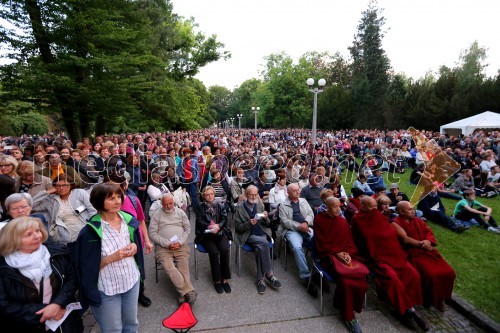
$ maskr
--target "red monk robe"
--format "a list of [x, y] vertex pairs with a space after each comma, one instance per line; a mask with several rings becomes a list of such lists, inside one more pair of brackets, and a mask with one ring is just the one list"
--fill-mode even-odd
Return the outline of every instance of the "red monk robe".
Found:
[[330, 256], [340, 252], [347, 252], [351, 258], [353, 263], [364, 265], [359, 262], [360, 258], [353, 240], [349, 224], [342, 216], [332, 217], [326, 212], [321, 212], [315, 217], [314, 224], [314, 239], [317, 256], [321, 261], [322, 266], [334, 277], [337, 285], [334, 297], [334, 306], [339, 309], [342, 319], [346, 321], [350, 321], [354, 319], [354, 311], [360, 313], [363, 305], [365, 294], [368, 288], [366, 278], [350, 278], [342, 276], [335, 272], [330, 260]]
[[[418, 247], [405, 247], [410, 262], [417, 270], [420, 274], [423, 294], [423, 300], [425, 305], [433, 305], [439, 309], [440, 305], [440, 301], [451, 298], [454, 282], [456, 276], [455, 272], [452, 268], [444, 259], [435, 248], [431, 251]], [[433, 233], [429, 227], [419, 218], [414, 218], [408, 221], [400, 215], [394, 221], [406, 232], [407, 236], [412, 238], [418, 241], [429, 240], [434, 248], [437, 244]]]
[[407, 255], [400, 243], [395, 229], [390, 224], [388, 218], [383, 215], [376, 208], [366, 212], [360, 211], [354, 216], [351, 223], [353, 236], [360, 253], [368, 259], [368, 267], [374, 271], [378, 295], [390, 302], [400, 314], [404, 314], [406, 310], [411, 308], [415, 305], [422, 304], [422, 297], [420, 275], [415, 269], [407, 260]]

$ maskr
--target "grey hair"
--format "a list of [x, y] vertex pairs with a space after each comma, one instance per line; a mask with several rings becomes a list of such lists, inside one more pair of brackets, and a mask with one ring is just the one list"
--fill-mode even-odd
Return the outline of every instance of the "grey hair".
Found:
[[245, 190], [245, 195], [247, 195], [250, 191], [251, 190], [257, 190], [258, 192], [258, 188], [254, 185], [249, 185]]
[[161, 199], [170, 197], [173, 198], [175, 197], [170, 193], [163, 193], [160, 198]]
[[7, 211], [9, 211], [11, 205], [21, 201], [26, 200], [29, 206], [33, 208], [33, 201], [32, 196], [28, 193], [16, 193], [9, 195], [5, 200], [4, 204]]

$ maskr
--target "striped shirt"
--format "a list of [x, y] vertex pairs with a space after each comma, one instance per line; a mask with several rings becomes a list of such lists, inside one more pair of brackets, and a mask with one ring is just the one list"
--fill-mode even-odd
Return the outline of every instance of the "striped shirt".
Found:
[[[110, 296], [126, 292], [132, 288], [138, 280], [140, 275], [137, 266], [133, 257], [127, 257], [111, 263], [103, 267], [100, 271], [98, 281], [98, 289], [106, 295]], [[102, 220], [102, 239], [101, 254], [103, 258], [131, 244], [130, 236], [126, 222], [122, 219], [119, 232], [115, 229], [106, 221]]]

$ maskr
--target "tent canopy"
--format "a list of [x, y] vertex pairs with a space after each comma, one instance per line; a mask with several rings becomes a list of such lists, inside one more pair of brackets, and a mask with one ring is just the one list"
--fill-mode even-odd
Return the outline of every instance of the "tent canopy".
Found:
[[477, 129], [500, 129], [500, 114], [490, 111], [486, 111], [486, 112], [460, 120], [444, 125], [440, 127], [440, 132], [441, 134], [458, 131], [465, 135], [469, 135]]

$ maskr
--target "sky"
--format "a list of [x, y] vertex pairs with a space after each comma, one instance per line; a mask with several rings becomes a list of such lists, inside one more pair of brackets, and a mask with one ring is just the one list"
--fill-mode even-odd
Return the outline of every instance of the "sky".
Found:
[[[227, 61], [220, 60], [203, 67], [196, 77], [208, 87], [215, 85], [224, 86], [231, 90], [252, 78], [259, 78], [259, 72], [264, 69], [265, 57], [274, 53], [284, 52], [295, 60], [310, 51], [337, 53], [349, 58], [348, 48], [352, 43], [363, 11], [368, 8], [368, 0], [317, 0], [313, 1], [295, 0], [172, 0], [174, 12], [186, 18], [193, 17], [198, 25], [198, 30], [206, 35], [215, 34], [233, 56]], [[412, 0], [378, 0], [378, 7], [383, 9], [386, 33], [383, 39], [383, 47], [394, 71], [418, 80], [430, 71], [436, 74], [442, 65], [453, 67], [457, 65], [461, 51], [468, 49], [476, 39], [480, 46], [487, 49], [486, 76], [495, 76], [500, 66], [500, 22], [498, 15], [500, 4], [497, 0]]]

